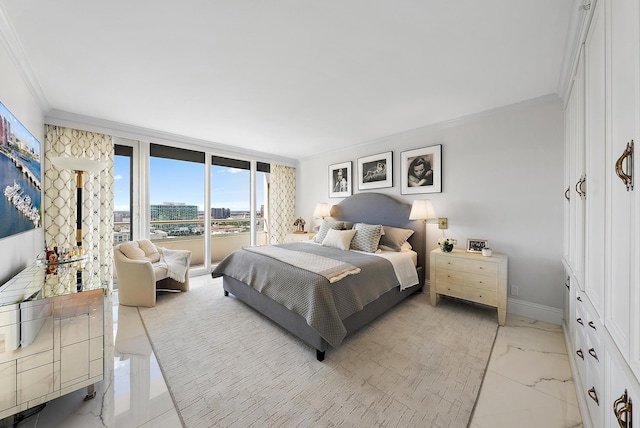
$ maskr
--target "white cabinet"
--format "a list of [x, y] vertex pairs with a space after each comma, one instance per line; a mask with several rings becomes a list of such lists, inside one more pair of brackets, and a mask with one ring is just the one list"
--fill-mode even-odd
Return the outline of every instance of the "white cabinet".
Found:
[[565, 208], [565, 239], [564, 262], [569, 282], [568, 301], [565, 305], [565, 332], [574, 374], [576, 389], [585, 427], [628, 427], [634, 418], [630, 401], [640, 402], [640, 231], [640, 202], [632, 185], [633, 143], [638, 140], [640, 128], [640, 5], [637, 0], [592, 0], [586, 21], [588, 26], [582, 37], [582, 46], [576, 59], [572, 86], [566, 102], [565, 115], [566, 136], [565, 145], [565, 195], [568, 199]]
[[99, 288], [77, 291], [75, 271], [65, 281], [59, 276], [45, 276], [43, 268], [33, 266], [26, 269], [0, 288], [0, 419], [4, 418], [103, 380], [104, 343], [103, 290]]

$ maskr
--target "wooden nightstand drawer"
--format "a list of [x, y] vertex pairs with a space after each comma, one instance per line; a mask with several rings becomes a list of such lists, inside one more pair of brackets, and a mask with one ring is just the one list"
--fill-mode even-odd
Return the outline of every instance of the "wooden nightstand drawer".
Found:
[[498, 321], [500, 325], [504, 325], [506, 316], [507, 284], [508, 261], [507, 256], [495, 253], [489, 257], [484, 257], [478, 254], [458, 250], [448, 253], [444, 253], [439, 249], [431, 251], [430, 276], [430, 292], [432, 305], [436, 306], [440, 295], [446, 295], [496, 307], [498, 311]]
[[436, 272], [436, 279], [439, 283], [441, 281], [445, 282], [449, 282], [463, 284], [465, 283], [465, 273], [461, 271], [457, 271], [444, 269], [438, 269]]
[[464, 284], [468, 286], [479, 288], [484, 290], [497, 291], [497, 276], [488, 276], [469, 273], [463, 273], [464, 279]]
[[437, 293], [459, 298], [492, 306], [497, 306], [497, 297], [495, 291], [488, 291], [453, 283], [439, 282], [436, 286], [436, 291]]
[[465, 260], [465, 271], [481, 275], [496, 276], [498, 271], [498, 264], [494, 262], [489, 262], [481, 260]]
[[463, 271], [465, 267], [465, 260], [463, 259], [451, 257], [452, 258], [438, 257], [436, 263], [438, 269], [446, 269]]

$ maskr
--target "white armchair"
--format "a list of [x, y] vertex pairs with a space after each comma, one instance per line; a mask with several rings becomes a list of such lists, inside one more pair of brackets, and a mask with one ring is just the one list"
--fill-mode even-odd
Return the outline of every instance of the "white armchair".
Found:
[[[127, 306], [134, 306], [153, 307], [156, 303], [156, 289], [163, 289], [189, 291], [189, 285], [188, 268], [190, 263], [191, 251], [185, 250], [168, 250], [155, 246], [151, 241], [145, 239], [137, 241], [132, 241], [120, 244], [114, 247], [114, 263], [118, 280], [118, 303]], [[176, 259], [179, 266], [175, 267]], [[168, 253], [172, 256], [169, 261]]]

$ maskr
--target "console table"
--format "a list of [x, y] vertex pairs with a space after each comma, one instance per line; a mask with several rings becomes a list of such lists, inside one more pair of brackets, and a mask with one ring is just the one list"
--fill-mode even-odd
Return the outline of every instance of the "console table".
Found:
[[104, 342], [103, 289], [99, 279], [93, 278], [91, 272], [85, 269], [85, 263], [81, 261], [53, 266], [31, 265], [0, 287], [0, 386], [0, 419], [13, 415], [84, 387], [88, 387], [88, 398], [92, 397], [94, 384], [103, 380]]

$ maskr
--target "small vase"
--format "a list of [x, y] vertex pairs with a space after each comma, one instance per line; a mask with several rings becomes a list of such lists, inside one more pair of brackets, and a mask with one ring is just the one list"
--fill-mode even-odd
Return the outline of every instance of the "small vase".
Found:
[[440, 249], [444, 252], [451, 252], [453, 249], [453, 244], [451, 243], [445, 243], [440, 245]]

